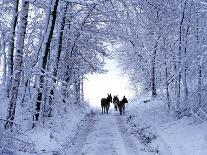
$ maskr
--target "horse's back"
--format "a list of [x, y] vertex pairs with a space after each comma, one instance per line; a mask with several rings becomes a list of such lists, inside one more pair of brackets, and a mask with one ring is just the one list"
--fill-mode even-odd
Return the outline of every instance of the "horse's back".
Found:
[[101, 104], [102, 106], [105, 105], [106, 99], [104, 98], [101, 99]]
[[110, 104], [109, 100], [108, 102], [106, 98], [102, 98], [101, 101], [101, 106], [106, 106], [110, 105]]

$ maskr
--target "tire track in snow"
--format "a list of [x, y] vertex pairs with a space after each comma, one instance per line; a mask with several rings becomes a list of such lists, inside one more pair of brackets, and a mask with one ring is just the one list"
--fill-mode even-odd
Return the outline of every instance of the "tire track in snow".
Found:
[[152, 153], [150, 152], [144, 152], [140, 149], [144, 146], [137, 141], [133, 136], [128, 133], [126, 128], [125, 121], [125, 116], [121, 116], [117, 113], [101, 114], [95, 113], [91, 113], [84, 119], [78, 128], [76, 133], [75, 133], [74, 137], [70, 138], [70, 136], [64, 147], [64, 149], [61, 153], [61, 155], [101, 155], [99, 154], [108, 155], [152, 155]]
[[[118, 118], [122, 117], [117, 113], [115, 114], [113, 113], [109, 113], [111, 114], [97, 114], [94, 118], [95, 123], [94, 124], [93, 128], [88, 134], [87, 138], [86, 138], [81, 151], [79, 151], [79, 155], [98, 155], [102, 154], [111, 155], [139, 155], [139, 152], [138, 148], [139, 148], [137, 143], [136, 143], [132, 140], [131, 139], [130, 135], [125, 132], [126, 130], [125, 126], [120, 125], [120, 121]], [[143, 152], [140, 155], [146, 155]]]
[[118, 155], [116, 145], [114, 145], [114, 141], [119, 142], [119, 139], [117, 139], [119, 133], [118, 133], [116, 128], [116, 123], [114, 120], [113, 116], [110, 115], [112, 114], [97, 114], [95, 118], [95, 122], [93, 130], [91, 131], [87, 137], [86, 141], [82, 149], [81, 154], [82, 155], [98, 155], [102, 154], [109, 155]]

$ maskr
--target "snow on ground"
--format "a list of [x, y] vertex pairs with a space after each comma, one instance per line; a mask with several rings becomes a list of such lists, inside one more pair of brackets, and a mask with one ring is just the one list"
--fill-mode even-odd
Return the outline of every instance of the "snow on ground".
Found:
[[149, 147], [149, 150], [155, 150], [159, 151], [159, 154], [166, 155], [207, 155], [207, 132], [206, 134], [207, 127], [207, 123], [201, 123], [197, 121], [192, 117], [184, 117], [178, 120], [174, 118], [172, 114], [167, 113], [166, 106], [164, 102], [158, 99], [151, 99], [148, 97], [143, 97], [127, 105], [127, 119], [130, 132], [136, 136], [144, 143]]
[[[181, 119], [176, 119], [172, 114], [167, 112], [165, 103], [158, 98], [153, 99], [146, 96], [134, 101], [128, 103], [126, 109], [126, 115], [120, 116], [118, 112], [114, 111], [112, 105], [109, 114], [101, 114], [100, 110], [92, 110], [83, 106], [70, 104], [66, 115], [60, 115], [48, 122], [53, 124], [48, 124], [44, 127], [39, 127], [34, 130], [26, 129], [28, 130], [23, 130], [24, 134], [17, 135], [18, 139], [25, 141], [29, 140], [28, 143], [31, 143], [31, 153], [25, 153], [22, 150], [16, 153], [16, 155], [34, 155], [38, 154], [51, 155], [57, 153], [63, 155], [71, 155], [75, 154], [79, 155], [96, 155], [100, 154], [121, 155], [135, 154], [138, 155], [157, 155], [155, 154], [164, 155], [207, 155], [207, 135], [206, 131], [207, 127], [207, 123], [201, 123], [192, 117], [184, 117]], [[5, 91], [2, 89], [0, 96], [1, 101], [0, 106], [1, 111], [0, 118], [5, 118], [6, 109], [5, 106], [9, 103], [5, 97]], [[20, 119], [17, 119], [17, 124]]]
[[152, 155], [152, 153], [150, 152], [143, 151], [144, 146], [134, 137], [127, 132], [125, 124], [126, 116], [120, 116], [118, 112], [114, 112], [112, 111], [108, 114], [100, 114], [102, 113], [96, 111], [90, 121], [86, 122], [85, 126], [82, 127], [75, 136], [76, 136], [76, 139], [72, 141], [73, 145], [69, 145], [68, 149], [65, 151], [65, 155], [73, 154], [82, 155], [98, 155], [102, 154], [111, 155]]
[[[44, 127], [41, 122], [40, 126], [32, 130], [31, 129], [31, 124], [32, 116], [30, 111], [26, 109], [32, 107], [27, 106], [22, 106], [18, 100], [17, 106], [17, 110], [16, 114], [15, 123], [20, 124], [24, 124], [20, 126], [14, 126], [15, 131], [18, 129], [18, 132], [13, 132], [12, 134], [6, 131], [3, 126], [5, 122], [8, 103], [8, 99], [6, 96], [6, 89], [4, 86], [0, 86], [0, 124], [1, 126], [0, 131], [0, 136], [4, 136], [0, 138], [0, 150], [6, 149], [3, 154], [5, 155], [14, 153], [14, 155], [34, 155], [38, 154], [51, 155], [55, 152], [65, 149], [65, 144], [69, 138], [73, 137], [76, 132], [79, 125], [84, 123], [83, 121], [90, 112], [91, 110], [87, 105], [83, 106], [84, 105], [78, 105], [67, 103], [67, 111], [56, 111], [55, 117], [47, 118], [47, 122], [46, 120]], [[60, 100], [55, 104], [58, 106], [62, 106]], [[24, 117], [19, 117], [21, 113], [24, 113]], [[26, 101], [23, 105], [27, 105], [30, 102]], [[17, 153], [16, 150], [20, 150]], [[3, 147], [2, 144], [5, 144]], [[5, 149], [5, 146], [8, 147]]]
[[132, 155], [136, 153], [136, 147], [132, 148], [133, 149], [126, 148], [125, 142], [126, 143], [128, 142], [124, 139], [123, 138], [121, 132], [120, 132], [118, 127], [117, 124], [116, 116], [110, 115], [98, 115], [96, 118], [96, 123], [93, 129], [87, 137], [85, 144], [82, 149], [82, 154], [91, 155], [97, 155], [102, 153], [106, 154], [115, 155], [119, 154], [122, 155], [130, 154]]
[[38, 128], [31, 133], [27, 133], [29, 134], [32, 141], [35, 145], [35, 149], [37, 152], [35, 153], [42, 153], [47, 154], [49, 155], [53, 153], [58, 152], [63, 149], [65, 149], [64, 146], [68, 139], [72, 137], [76, 132], [80, 124], [84, 119], [85, 118], [87, 113], [89, 113], [89, 109], [85, 109], [85, 108], [79, 105], [77, 105], [71, 104], [67, 114], [65, 117], [59, 118], [59, 122], [57, 118], [56, 120], [55, 118], [54, 127], [50, 128]]

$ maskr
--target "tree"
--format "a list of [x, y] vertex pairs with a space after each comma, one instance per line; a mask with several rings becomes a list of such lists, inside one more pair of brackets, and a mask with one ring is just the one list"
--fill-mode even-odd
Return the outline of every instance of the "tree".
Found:
[[7, 118], [7, 121], [5, 125], [5, 128], [10, 128], [12, 127], [15, 116], [16, 104], [18, 95], [18, 91], [21, 77], [22, 69], [24, 45], [25, 34], [26, 34], [27, 21], [29, 9], [29, 1], [27, 0], [22, 0], [22, 6], [21, 10], [20, 21], [18, 25], [17, 35], [16, 48], [15, 62], [14, 69], [14, 76], [11, 89], [9, 102]]
[[16, 0], [12, 2], [13, 4], [13, 12], [11, 24], [10, 31], [9, 39], [8, 50], [8, 62], [7, 60], [8, 65], [8, 69], [7, 84], [7, 93], [9, 97], [10, 88], [11, 89], [13, 73], [13, 67], [14, 61], [13, 63], [14, 48], [16, 47], [14, 47], [16, 28], [18, 16], [18, 14], [19, 0]]
[[50, 52], [50, 47], [53, 34], [56, 20], [57, 16], [57, 11], [59, 0], [52, 0], [51, 10], [49, 16], [50, 16], [49, 20], [50, 19], [48, 24], [46, 28], [46, 35], [44, 39], [42, 47], [41, 46], [42, 53], [43, 57], [42, 55], [41, 69], [41, 73], [39, 81], [39, 86], [37, 95], [37, 99], [35, 107], [35, 111], [33, 115], [33, 127], [35, 127], [35, 124], [39, 119], [41, 105], [43, 94], [43, 90], [45, 82], [45, 74], [47, 65], [48, 57], [48, 56]]

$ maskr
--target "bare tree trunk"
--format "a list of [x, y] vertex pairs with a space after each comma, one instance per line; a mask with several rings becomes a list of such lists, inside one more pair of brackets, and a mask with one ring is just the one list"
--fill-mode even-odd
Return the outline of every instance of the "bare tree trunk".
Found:
[[76, 79], [75, 82], [75, 104], [79, 104], [80, 102], [80, 83], [78, 79]]
[[202, 69], [201, 64], [199, 64], [198, 69], [198, 104], [199, 108], [202, 107], [202, 94], [201, 96], [202, 92]]
[[80, 81], [80, 99], [82, 103], [84, 100], [84, 87], [83, 78], [84, 78], [82, 74]]
[[[164, 58], [165, 68], [165, 85], [167, 101], [168, 111], [169, 111], [171, 107], [170, 103], [171, 105], [170, 101], [171, 103], [170, 98], [169, 89], [169, 85], [170, 83], [168, 81], [169, 76], [168, 69], [168, 65], [166, 59], [167, 61], [167, 53], [165, 48], [164, 47], [165, 60]], [[164, 39], [164, 44], [166, 47], [165, 41]]]
[[[56, 59], [55, 62], [55, 66], [53, 72], [53, 76], [56, 77], [58, 72], [59, 63], [62, 50], [63, 37], [64, 33], [65, 23], [66, 19], [66, 15], [69, 4], [69, 2], [63, 2], [62, 4], [62, 8], [60, 9], [64, 9], [61, 12], [60, 17], [60, 21], [58, 29], [58, 39], [57, 43], [58, 45], [56, 53], [57, 53]], [[56, 81], [57, 81], [55, 77], [53, 80], [53, 82], [52, 87], [50, 91], [49, 98], [49, 115], [47, 116], [51, 117], [52, 113], [52, 104], [54, 96], [54, 92], [55, 86]]]
[[183, 87], [184, 91], [183, 89], [184, 95], [184, 102], [183, 100], [185, 107], [185, 109], [184, 109], [187, 114], [189, 109], [188, 107], [190, 106], [187, 105], [188, 101], [188, 91], [187, 76], [187, 71], [188, 67], [186, 63], [187, 55], [187, 46], [186, 48], [187, 44], [187, 39], [189, 31], [189, 24], [187, 27], [185, 38], [183, 40], [185, 39], [184, 56], [184, 73], [181, 75], [183, 75], [182, 79], [183, 83]]
[[7, 66], [7, 62], [6, 49], [5, 51], [6, 47], [5, 36], [6, 35], [2, 34], [2, 43], [1, 41], [2, 46], [3, 60], [3, 77], [2, 84], [5, 85], [6, 85], [6, 80]]
[[5, 128], [11, 128], [13, 124], [13, 122], [15, 115], [16, 106], [18, 91], [19, 86], [21, 78], [22, 69], [23, 53], [24, 46], [24, 42], [26, 31], [28, 14], [29, 10], [29, 0], [22, 0], [22, 5], [21, 12], [20, 21], [18, 25], [17, 37], [16, 46], [16, 51], [14, 69], [14, 76], [12, 85], [10, 93], [10, 97], [9, 104], [8, 108], [7, 121], [5, 125]]
[[[198, 61], [198, 107], [196, 107], [196, 110], [199, 110], [197, 109], [202, 107], [202, 70], [203, 62], [203, 58], [202, 56], [199, 63]], [[197, 16], [197, 20], [196, 35], [197, 45], [199, 45], [199, 23], [198, 14]], [[197, 47], [197, 52], [199, 52], [198, 48]]]
[[157, 94], [156, 89], [156, 81], [155, 70], [156, 58], [157, 42], [154, 48], [152, 53], [151, 66], [151, 85], [152, 95], [154, 98]]
[[59, 0], [53, 0], [53, 2], [51, 8], [50, 20], [47, 28], [46, 37], [44, 38], [44, 42], [42, 46], [42, 55], [43, 53], [41, 68], [41, 72], [38, 91], [37, 97], [37, 101], [35, 107], [35, 111], [33, 117], [33, 126], [31, 127], [35, 127], [35, 124], [39, 119], [40, 112], [42, 99], [43, 95], [43, 91], [45, 82], [45, 71], [47, 66], [47, 62], [50, 51], [50, 46], [54, 30], [57, 15], [57, 11], [58, 5]]
[[[45, 21], [44, 28], [43, 26], [43, 31], [41, 37], [41, 39], [38, 45], [37, 51], [35, 53], [35, 58], [33, 64], [34, 65], [31, 67], [35, 67], [37, 63], [39, 69], [40, 67], [41, 69], [41, 61], [39, 61], [39, 56], [41, 56], [41, 48], [44, 42], [44, 39], [47, 32], [48, 25], [49, 25], [51, 10], [51, 8], [49, 8], [46, 13], [46, 17], [47, 17]], [[39, 77], [38, 75], [35, 75], [34, 79], [34, 83], [33, 87], [35, 88], [38, 87], [38, 83]], [[48, 4], [50, 7], [52, 4], [52, 0], [50, 0]]]
[[75, 67], [74, 76], [75, 82], [74, 80], [75, 90], [75, 104], [80, 104], [80, 77], [79, 72], [80, 64], [76, 64]]
[[168, 109], [169, 111], [171, 107], [170, 104], [170, 99], [169, 88], [169, 84], [167, 80], [168, 78], [168, 69], [166, 64], [165, 71], [165, 76], [166, 80], [165, 78], [166, 82], [166, 91], [167, 103]]
[[10, 34], [9, 38], [8, 51], [8, 61], [7, 59], [8, 64], [8, 68], [7, 85], [7, 95], [9, 98], [9, 94], [11, 87], [12, 83], [13, 69], [13, 65], [14, 61], [13, 63], [14, 46], [15, 31], [17, 23], [18, 16], [18, 12], [19, 0], [15, 0], [13, 8], [13, 14], [11, 24]]
[[177, 84], [176, 89], [176, 101], [177, 99], [176, 104], [177, 110], [178, 110], [180, 114], [181, 110], [180, 105], [181, 89], [181, 65], [182, 57], [183, 41], [183, 27], [185, 16], [186, 1], [185, 3], [184, 1], [184, 5], [182, 9], [181, 20], [179, 24], [180, 24], [179, 27], [179, 43], [178, 56], [177, 54], [178, 58], [178, 62], [176, 68], [177, 66], [177, 73], [176, 80]]

